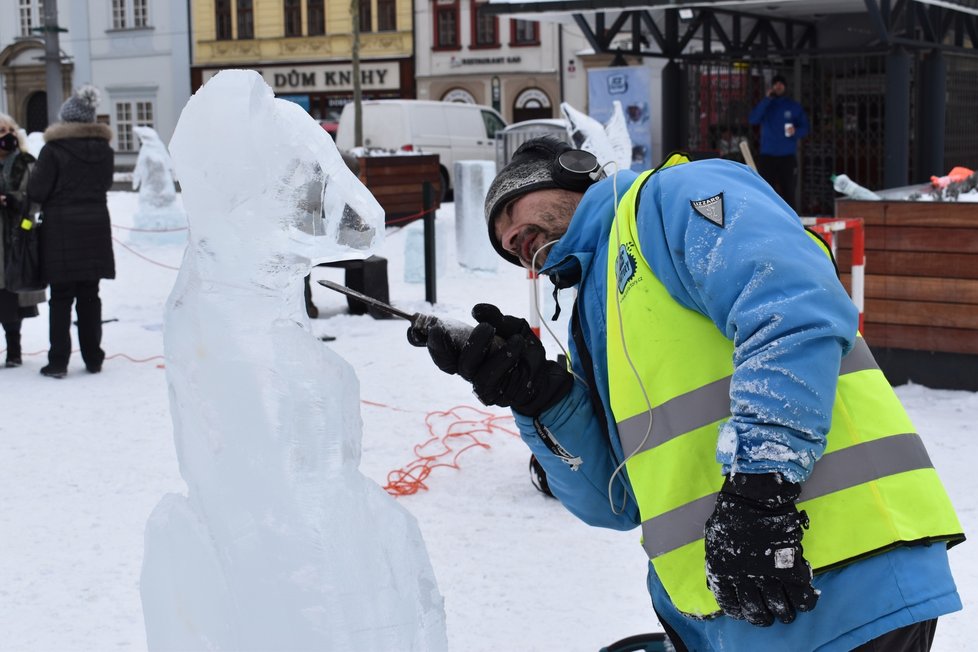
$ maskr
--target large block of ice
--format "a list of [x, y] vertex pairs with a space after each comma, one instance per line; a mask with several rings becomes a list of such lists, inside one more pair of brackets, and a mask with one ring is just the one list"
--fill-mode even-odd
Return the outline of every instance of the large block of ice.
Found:
[[[416, 220], [404, 227], [405, 232], [404, 245], [404, 281], [410, 283], [424, 283], [426, 279], [426, 262], [424, 244], [424, 220]], [[452, 234], [446, 221], [436, 219], [434, 223], [435, 249], [435, 268], [436, 278], [445, 275], [447, 260], [451, 253], [450, 248], [445, 246]]]
[[455, 208], [456, 254], [459, 265], [472, 270], [496, 271], [499, 257], [489, 241], [485, 213], [485, 200], [488, 189], [495, 175], [495, 163], [491, 161], [457, 161], [454, 168], [455, 188]]
[[383, 210], [345, 166], [327, 134], [298, 105], [278, 99], [254, 71], [223, 71], [206, 83], [185, 106], [170, 146], [190, 224], [190, 236], [179, 275], [166, 306], [164, 344], [175, 444], [188, 495], [165, 495], [148, 520], [141, 590], [149, 650], [443, 650], [447, 646], [443, 605], [421, 534], [413, 517], [359, 470], [362, 428], [357, 377], [351, 366], [309, 332], [303, 298], [303, 279], [314, 263], [365, 255], [383, 234]]

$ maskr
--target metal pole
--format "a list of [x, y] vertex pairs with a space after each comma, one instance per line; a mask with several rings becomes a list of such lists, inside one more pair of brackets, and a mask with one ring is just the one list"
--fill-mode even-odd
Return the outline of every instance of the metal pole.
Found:
[[436, 249], [434, 199], [434, 188], [430, 181], [425, 181], [422, 186], [422, 208], [424, 212], [423, 220], [424, 224], [424, 256], [425, 278], [425, 300], [432, 304], [436, 304]]
[[911, 56], [901, 48], [896, 48], [886, 56], [886, 77], [884, 131], [884, 188], [893, 188], [908, 185], [910, 124], [910, 110]]
[[351, 53], [353, 84], [354, 122], [354, 146], [359, 148], [363, 145], [362, 122], [362, 93], [360, 75], [360, 0], [351, 0], [350, 11], [352, 19], [352, 44]]
[[46, 89], [48, 124], [58, 121], [58, 114], [63, 101], [63, 87], [59, 35], [61, 29], [58, 25], [57, 10], [57, 0], [45, 0], [43, 4], [44, 15], [43, 26], [45, 45], [45, 53], [44, 57], [45, 65]]
[[921, 91], [918, 96], [920, 103], [920, 116], [918, 132], [919, 154], [917, 169], [911, 181], [925, 183], [931, 175], [941, 176], [945, 171], [944, 151], [945, 145], [945, 128], [947, 73], [946, 61], [941, 50], [936, 49], [928, 54], [921, 67]]

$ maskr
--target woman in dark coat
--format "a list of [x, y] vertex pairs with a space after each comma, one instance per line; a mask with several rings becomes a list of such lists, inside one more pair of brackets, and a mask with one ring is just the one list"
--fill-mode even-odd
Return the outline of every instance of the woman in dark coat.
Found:
[[113, 179], [114, 152], [109, 145], [113, 133], [107, 126], [95, 123], [95, 109], [99, 100], [97, 88], [87, 86], [81, 88], [62, 105], [59, 116], [61, 121], [50, 126], [44, 133], [45, 143], [28, 186], [29, 197], [42, 205], [42, 221], [40, 235], [42, 274], [52, 290], [49, 303], [50, 323], [48, 365], [40, 369], [43, 375], [59, 378], [66, 376], [71, 351], [71, 306], [75, 301], [81, 354], [89, 373], [99, 373], [105, 356], [101, 346], [101, 304], [98, 293], [100, 279], [115, 277], [107, 194]]
[[44, 290], [33, 292], [13, 292], [6, 288], [7, 281], [4, 272], [4, 264], [7, 260], [13, 230], [19, 228], [24, 219], [32, 220], [26, 189], [34, 159], [26, 150], [26, 144], [13, 117], [0, 112], [0, 317], [6, 340], [6, 357], [4, 366], [8, 368], [22, 365], [21, 328], [23, 319], [38, 316], [37, 304], [45, 300]]

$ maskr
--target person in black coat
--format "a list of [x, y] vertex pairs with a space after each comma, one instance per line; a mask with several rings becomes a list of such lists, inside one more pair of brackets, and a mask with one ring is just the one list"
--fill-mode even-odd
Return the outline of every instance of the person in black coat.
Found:
[[18, 292], [10, 291], [5, 273], [15, 229], [19, 229], [25, 219], [33, 222], [31, 205], [26, 196], [26, 187], [35, 159], [27, 152], [26, 143], [14, 119], [6, 113], [0, 113], [0, 263], [0, 308], [0, 317], [6, 341], [6, 359], [4, 364], [6, 368], [18, 367], [22, 364], [21, 331], [23, 319], [38, 316], [37, 304], [44, 301], [46, 296], [44, 291]]
[[113, 181], [114, 153], [109, 144], [113, 134], [108, 126], [95, 123], [95, 109], [99, 100], [97, 88], [85, 85], [62, 105], [59, 116], [61, 121], [50, 126], [44, 133], [45, 142], [28, 185], [28, 196], [42, 206], [40, 241], [42, 275], [51, 288], [49, 304], [50, 326], [48, 364], [40, 370], [43, 375], [60, 378], [65, 376], [71, 352], [71, 305], [76, 304], [79, 346], [86, 368], [91, 374], [100, 372], [105, 355], [101, 347], [101, 303], [98, 292], [100, 278], [115, 278], [110, 219], [107, 206], [107, 193]]

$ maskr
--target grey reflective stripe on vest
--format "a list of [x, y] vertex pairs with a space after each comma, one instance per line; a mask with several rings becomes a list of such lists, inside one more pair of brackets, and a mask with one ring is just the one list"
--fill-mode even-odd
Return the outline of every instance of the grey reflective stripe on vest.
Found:
[[[800, 502], [817, 498], [870, 481], [908, 471], [933, 467], [931, 461], [919, 436], [914, 433], [906, 433], [866, 442], [827, 454], [817, 462], [809, 479], [803, 484]], [[713, 493], [642, 523], [643, 546], [651, 559], [704, 537], [704, 525], [714, 509], [717, 494]]]
[[[670, 400], [652, 410], [652, 434], [645, 440], [648, 431], [649, 417], [647, 411], [618, 423], [619, 437], [626, 455], [632, 455], [653, 448], [681, 435], [730, 416], [730, 377], [728, 376]], [[842, 358], [840, 375], [878, 368], [877, 364], [864, 340], [859, 337], [849, 354]]]
[[869, 369], [878, 369], [878, 365], [863, 337], [857, 337], [853, 347], [847, 355], [842, 358], [840, 368], [840, 376]]

